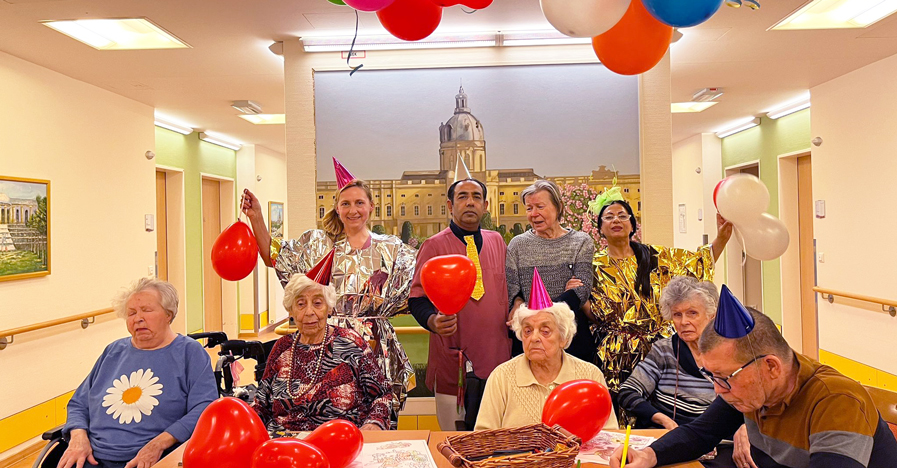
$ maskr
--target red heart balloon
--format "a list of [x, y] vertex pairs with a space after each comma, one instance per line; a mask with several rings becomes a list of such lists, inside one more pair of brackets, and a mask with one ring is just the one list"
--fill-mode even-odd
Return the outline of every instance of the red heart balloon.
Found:
[[265, 442], [255, 450], [252, 459], [252, 468], [332, 468], [328, 458], [316, 447], [302, 440], [290, 438], [279, 438]]
[[344, 468], [354, 461], [361, 454], [363, 443], [363, 437], [361, 431], [352, 422], [338, 419], [324, 423], [312, 432], [303, 440], [319, 449], [326, 455], [330, 462], [330, 468]]
[[445, 255], [432, 258], [425, 263], [421, 269], [421, 283], [427, 296], [440, 312], [447, 315], [457, 314], [467, 303], [475, 286], [477, 276], [476, 267], [468, 257], [461, 255]]
[[220, 277], [226, 280], [233, 281], [241, 280], [250, 274], [256, 266], [256, 259], [258, 252], [256, 240], [249, 226], [239, 220], [220, 233], [212, 247], [211, 254], [211, 260], [213, 268]]
[[550, 426], [557, 424], [579, 437], [585, 442], [591, 440], [603, 427], [612, 413], [612, 403], [608, 389], [600, 383], [592, 380], [576, 380], [562, 383], [550, 393], [543, 408], [542, 417], [542, 422]]
[[243, 401], [232, 397], [224, 397], [214, 401], [204, 410], [197, 422], [193, 435], [186, 444], [183, 459], [183, 468], [246, 468], [253, 461], [253, 454], [260, 444], [270, 439], [265, 426], [255, 411]]
[[489, 6], [493, 3], [493, 0], [432, 0], [435, 4], [444, 7], [449, 7], [461, 4], [470, 8], [478, 10], [483, 9]]
[[442, 17], [442, 8], [429, 0], [395, 0], [392, 4], [376, 12], [381, 23], [388, 32], [397, 38], [407, 41], [417, 41], [425, 38], [432, 34], [438, 26]]

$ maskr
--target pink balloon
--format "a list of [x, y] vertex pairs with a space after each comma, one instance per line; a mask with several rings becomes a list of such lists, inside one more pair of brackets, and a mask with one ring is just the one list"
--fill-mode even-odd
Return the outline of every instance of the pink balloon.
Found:
[[345, 4], [357, 10], [373, 12], [378, 11], [391, 5], [396, 0], [344, 0]]

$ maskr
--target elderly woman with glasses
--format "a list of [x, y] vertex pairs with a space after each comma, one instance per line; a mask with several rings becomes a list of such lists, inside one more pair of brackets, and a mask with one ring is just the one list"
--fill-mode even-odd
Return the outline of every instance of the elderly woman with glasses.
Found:
[[619, 187], [614, 187], [590, 204], [590, 210], [598, 216], [600, 236], [607, 242], [607, 248], [596, 255], [593, 261], [594, 279], [589, 310], [596, 325], [597, 357], [612, 395], [616, 394], [637, 365], [648, 353], [652, 344], [660, 338], [673, 335], [669, 322], [660, 314], [659, 300], [663, 289], [672, 278], [678, 276], [690, 276], [702, 280], [712, 280], [715, 261], [723, 251], [732, 233], [732, 225], [717, 215], [718, 234], [713, 243], [700, 248], [697, 252], [641, 243], [633, 238], [639, 227], [631, 206], [619, 194]]
[[716, 287], [712, 282], [698, 280], [691, 277], [676, 277], [669, 282], [661, 294], [660, 305], [664, 320], [672, 321], [676, 333], [669, 338], [663, 338], [654, 343], [646, 358], [638, 364], [631, 375], [623, 384], [619, 393], [620, 408], [636, 418], [635, 427], [643, 428], [661, 427], [671, 429], [691, 421], [701, 415], [716, 397], [712, 383], [704, 377], [700, 370], [701, 353], [698, 347], [698, 341], [705, 327], [712, 322], [715, 316], [719, 297]]
[[328, 316], [336, 301], [336, 294], [333, 287], [329, 285], [333, 256], [332, 252], [306, 275], [294, 274], [284, 290], [284, 307], [288, 309], [298, 328], [296, 333], [282, 337], [275, 344], [269, 356], [263, 377], [259, 384], [253, 407], [271, 432], [292, 431], [309, 431], [333, 419], [348, 420], [364, 430], [376, 430], [389, 429], [392, 393], [371, 349], [361, 336], [351, 329], [328, 325]]
[[[489, 376], [475, 426], [475, 430], [481, 430], [523, 426], [540, 422], [543, 408], [550, 393], [559, 385], [568, 381], [584, 379], [592, 380], [606, 385], [605, 378], [596, 366], [572, 356], [564, 351], [571, 343], [576, 332], [576, 325], [574, 314], [565, 302], [553, 303], [536, 271], [533, 276], [531, 297], [528, 305], [521, 305], [512, 318], [511, 326], [518, 339], [522, 340], [524, 353], [498, 366]], [[604, 428], [619, 428], [616, 419], [611, 416]]]

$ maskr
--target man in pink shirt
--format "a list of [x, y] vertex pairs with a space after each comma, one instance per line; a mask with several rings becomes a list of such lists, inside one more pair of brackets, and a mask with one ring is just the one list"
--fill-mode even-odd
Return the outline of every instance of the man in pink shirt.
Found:
[[[456, 315], [449, 316], [440, 313], [426, 296], [420, 280], [420, 267], [415, 273], [409, 300], [412, 313], [420, 324], [431, 332], [426, 383], [436, 394], [437, 416], [442, 430], [456, 430], [456, 421], [465, 420], [465, 409], [458, 406], [459, 392], [459, 364], [463, 362], [465, 375], [471, 370], [476, 377], [485, 381], [496, 366], [510, 359], [511, 344], [506, 323], [509, 310], [505, 269], [506, 245], [500, 233], [480, 229], [480, 221], [488, 207], [485, 184], [475, 179], [467, 178], [455, 182], [448, 190], [447, 206], [453, 216], [450, 226], [427, 240], [418, 251], [417, 264], [421, 266], [430, 258], [452, 254], [466, 255], [481, 265], [477, 286], [466, 306]], [[482, 389], [467, 388], [469, 409], [475, 412], [482, 394]], [[477, 414], [470, 414], [468, 420], [474, 421]]]

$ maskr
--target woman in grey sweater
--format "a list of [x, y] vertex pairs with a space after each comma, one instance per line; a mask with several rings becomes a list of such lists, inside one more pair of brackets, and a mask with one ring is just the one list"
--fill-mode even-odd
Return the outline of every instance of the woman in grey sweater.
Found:
[[[521, 195], [528, 221], [532, 229], [513, 238], [508, 246], [506, 266], [510, 311], [509, 322], [519, 305], [528, 303], [534, 268], [537, 268], [549, 294], [554, 302], [565, 302], [575, 314], [577, 331], [567, 352], [572, 355], [587, 362], [594, 362], [596, 346], [590, 330], [590, 322], [581, 309], [588, 299], [593, 280], [591, 263], [595, 252], [594, 242], [588, 234], [559, 225], [565, 211], [559, 187], [551, 181], [539, 180], [523, 191]], [[522, 347], [519, 340], [514, 339], [512, 355], [522, 354]]]

